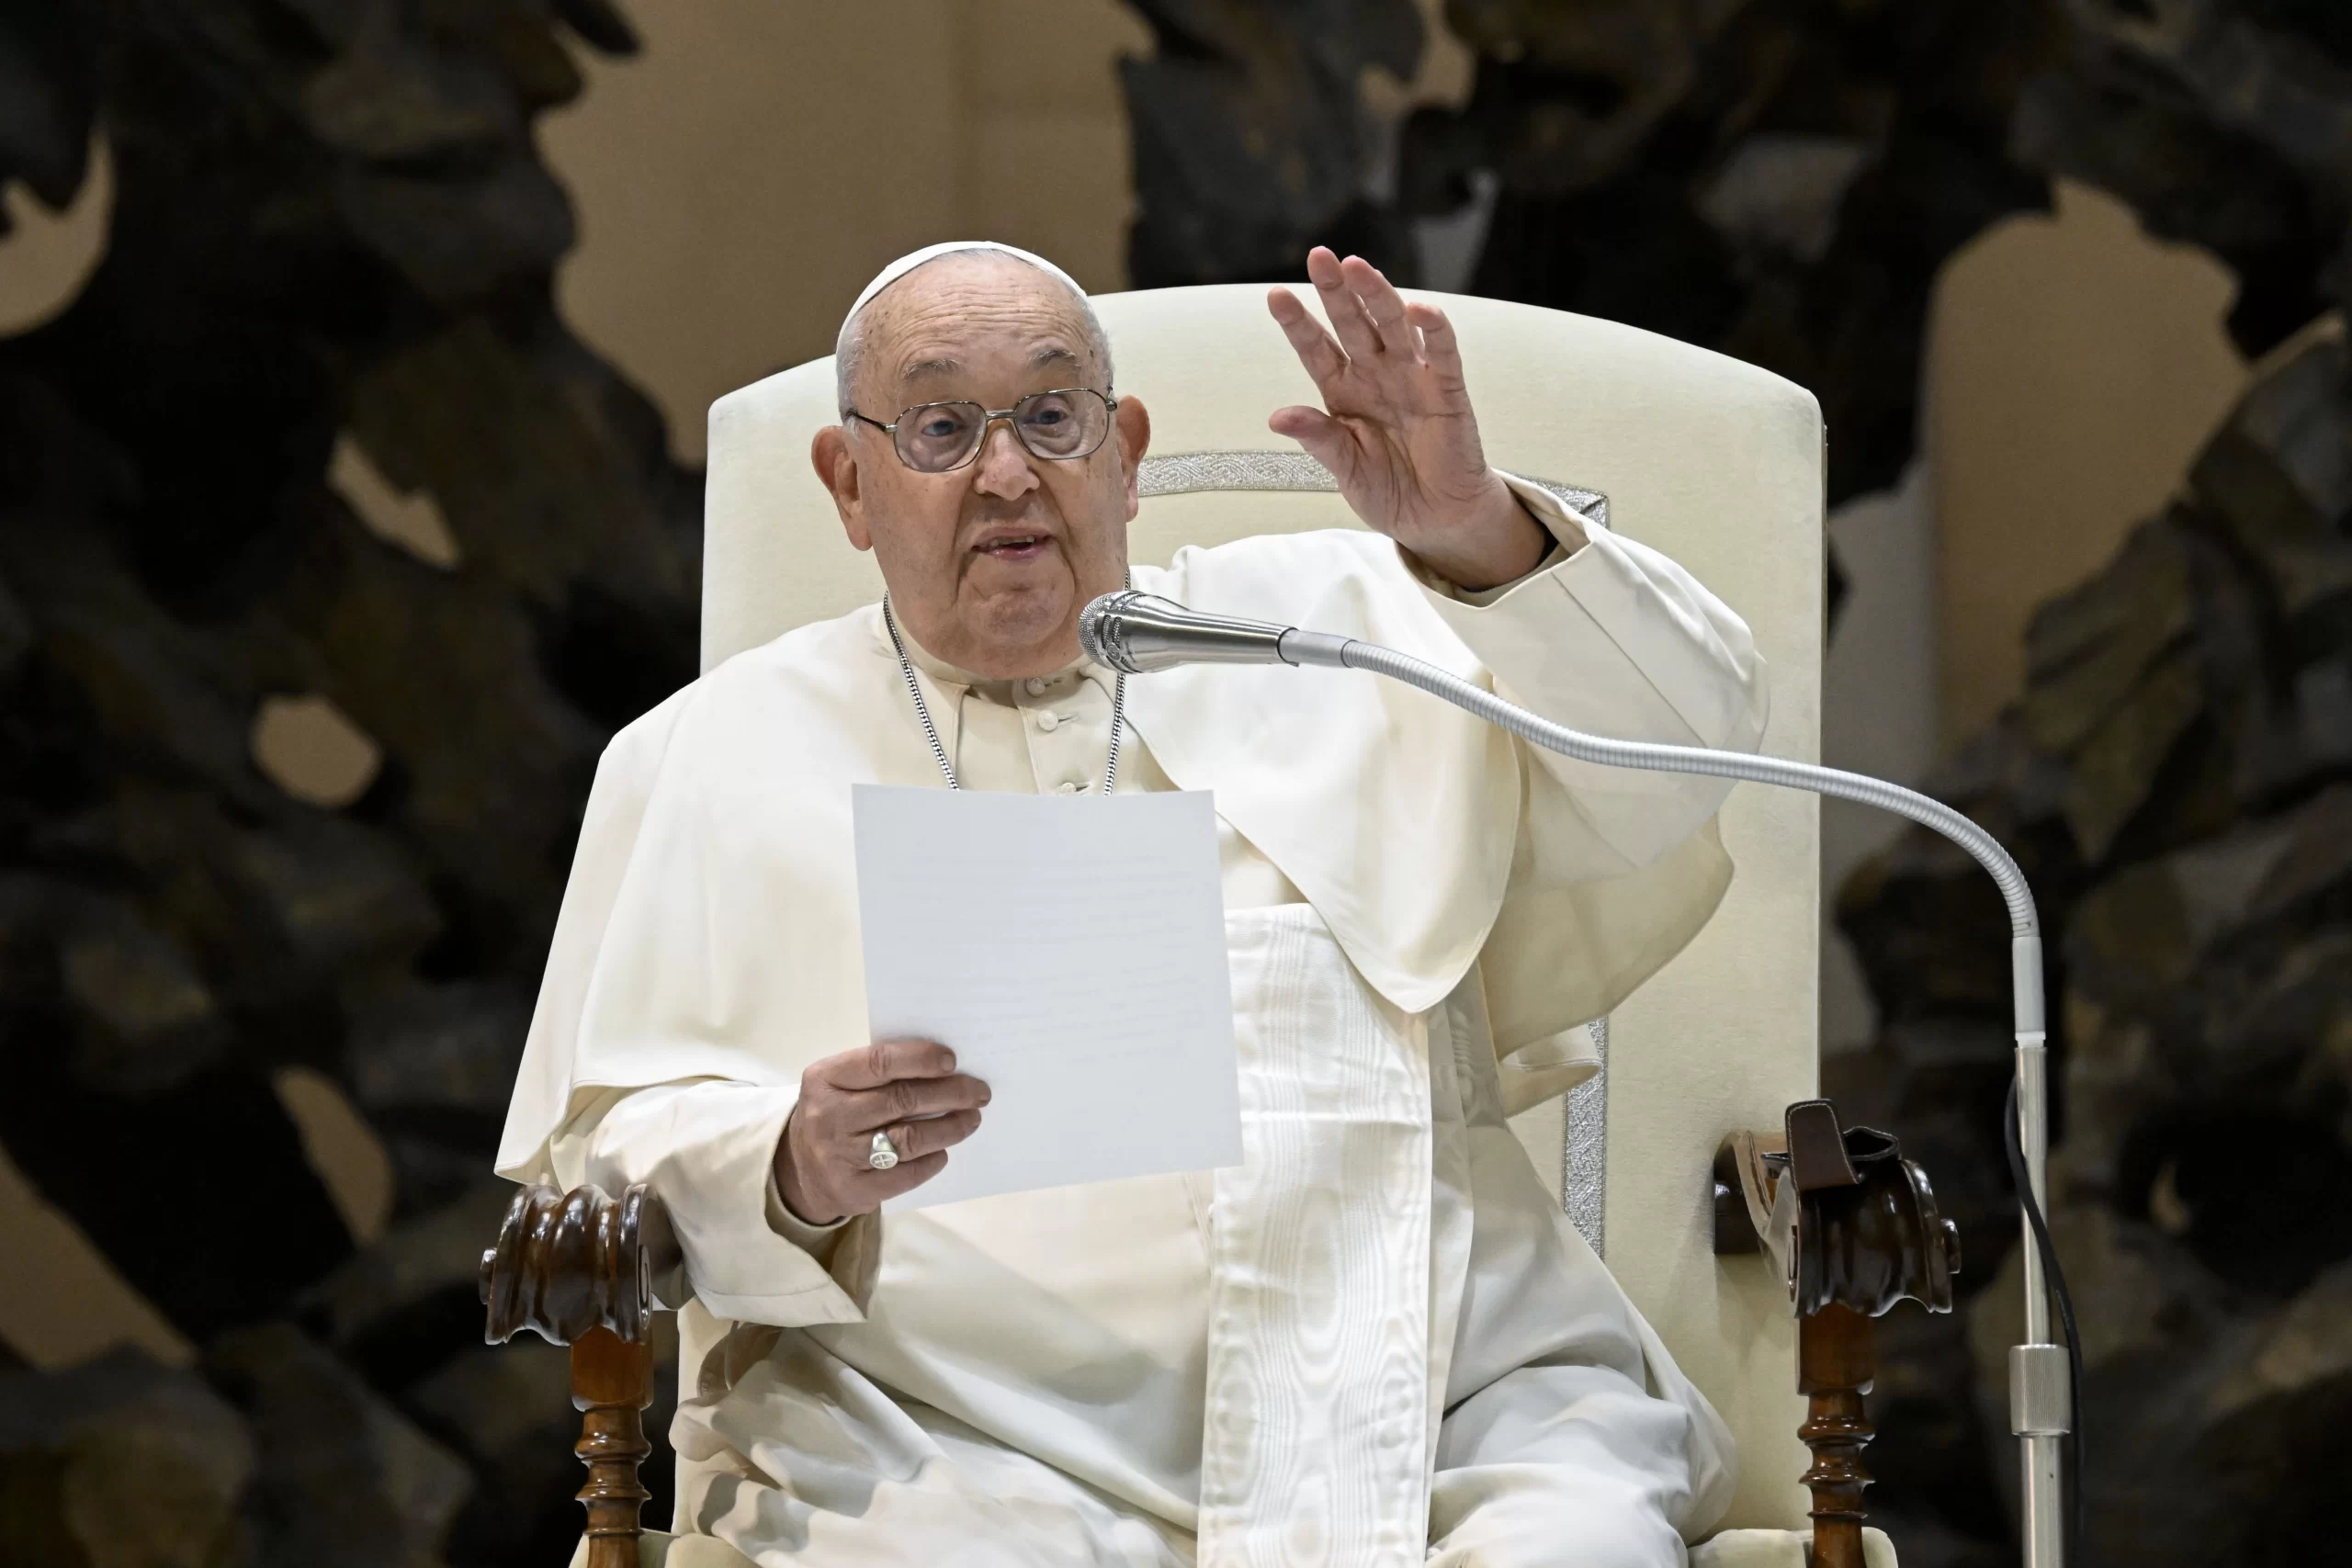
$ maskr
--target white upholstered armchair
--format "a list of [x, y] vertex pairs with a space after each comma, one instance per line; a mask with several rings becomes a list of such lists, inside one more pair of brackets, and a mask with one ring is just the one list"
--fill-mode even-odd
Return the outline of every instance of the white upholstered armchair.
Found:
[[[1567, 1097], [1522, 1114], [1514, 1126], [1578, 1224], [1739, 1440], [1741, 1482], [1724, 1531], [1693, 1558], [1713, 1567], [1804, 1563], [1808, 1462], [1849, 1463], [1858, 1442], [1810, 1456], [1798, 1436], [1808, 1411], [1795, 1377], [1798, 1335], [1781, 1249], [1717, 1255], [1714, 1157], [1731, 1134], [1781, 1126], [1785, 1109], [1816, 1093], [1817, 806], [1813, 796], [1749, 786], [1730, 796], [1721, 828], [1737, 873], [1724, 905], [1692, 944], [1590, 1033], [1597, 1075]], [[1745, 616], [1771, 668], [1772, 705], [1765, 751], [1810, 761], [1817, 755], [1824, 618], [1823, 424], [1811, 395], [1769, 372], [1610, 321], [1478, 298], [1438, 296], [1458, 331], [1490, 461], [1567, 493], [1597, 521], [1662, 548]], [[1094, 302], [1114, 344], [1119, 390], [1146, 400], [1155, 429], [1131, 544], [1136, 559], [1163, 564], [1177, 547], [1270, 532], [1356, 525], [1325, 474], [1263, 423], [1269, 411], [1313, 394], [1255, 286], [1229, 286], [1105, 295]], [[807, 457], [814, 430], [836, 418], [830, 357], [775, 375], [721, 399], [710, 411], [702, 657], [705, 669], [806, 622], [838, 615], [880, 596], [879, 572], [847, 545]], [[679, 1568], [742, 1562], [715, 1540], [646, 1535], [642, 1550]], [[1782, 1168], [1768, 1138], [1744, 1161], [1758, 1221]], [[1726, 1160], [1728, 1224], [1745, 1223], [1737, 1160]], [[1891, 1565], [1893, 1551], [1871, 1531], [1869, 1561]], [[607, 1517], [635, 1504], [616, 1491]]]

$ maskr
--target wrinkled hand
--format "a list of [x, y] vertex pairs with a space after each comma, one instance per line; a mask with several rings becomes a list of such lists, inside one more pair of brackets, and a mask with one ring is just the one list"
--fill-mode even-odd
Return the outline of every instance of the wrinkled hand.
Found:
[[[976, 1132], [990, 1090], [978, 1079], [956, 1073], [955, 1054], [943, 1044], [925, 1041], [887, 1040], [817, 1061], [803, 1072], [799, 1100], [786, 1122], [775, 1159], [779, 1190], [790, 1212], [810, 1224], [829, 1224], [847, 1215], [865, 1213], [932, 1179], [947, 1164], [946, 1150]], [[868, 1161], [875, 1132], [886, 1132], [901, 1157], [889, 1170], [874, 1170]]]
[[1310, 251], [1306, 267], [1332, 326], [1329, 332], [1287, 288], [1272, 290], [1268, 305], [1324, 399], [1324, 410], [1297, 404], [1276, 411], [1268, 423], [1275, 433], [1296, 440], [1336, 478], [1342, 495], [1364, 524], [1394, 538], [1434, 570], [1465, 590], [1494, 587], [1534, 570], [1554, 541], [1485, 460], [1453, 331], [1442, 310], [1423, 302], [1408, 304], [1377, 269], [1357, 256], [1342, 262], [1327, 247]]

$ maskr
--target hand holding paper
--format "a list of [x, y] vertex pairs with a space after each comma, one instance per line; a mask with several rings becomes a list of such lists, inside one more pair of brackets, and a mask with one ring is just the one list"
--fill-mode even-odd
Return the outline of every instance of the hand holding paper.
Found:
[[[990, 1095], [980, 1080], [956, 1071], [953, 1051], [934, 1042], [887, 1039], [820, 1059], [803, 1071], [799, 1098], [790, 1115], [775, 1162], [779, 1192], [789, 1211], [806, 1223], [823, 1226], [849, 1214], [867, 1213], [931, 1179], [945, 1166], [946, 1151], [975, 1133]], [[877, 1130], [888, 1140], [891, 1159], [877, 1166], [873, 1153]]]

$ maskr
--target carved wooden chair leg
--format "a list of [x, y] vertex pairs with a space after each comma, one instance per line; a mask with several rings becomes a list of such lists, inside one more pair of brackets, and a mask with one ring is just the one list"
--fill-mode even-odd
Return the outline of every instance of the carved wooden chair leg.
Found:
[[1813, 1494], [1811, 1568], [1863, 1568], [1864, 1493], [1871, 1480], [1860, 1456], [1874, 1435], [1863, 1405], [1875, 1374], [1872, 1320], [1906, 1297], [1939, 1314], [1952, 1310], [1951, 1280], [1961, 1269], [1957, 1230], [1939, 1213], [1928, 1179], [1891, 1135], [1868, 1128], [1842, 1128], [1829, 1101], [1814, 1100], [1788, 1107], [1782, 1134], [1735, 1133], [1719, 1150], [1714, 1164], [1715, 1251], [1720, 1255], [1767, 1252], [1789, 1289], [1799, 1325], [1798, 1390], [1809, 1403], [1799, 1434], [1814, 1459], [1801, 1481]]
[[652, 1450], [643, 1430], [640, 1413], [653, 1402], [651, 1351], [646, 1341], [625, 1342], [606, 1327], [598, 1326], [575, 1340], [570, 1349], [572, 1403], [583, 1415], [582, 1436], [574, 1450], [589, 1471], [587, 1483], [577, 1497], [584, 1505], [589, 1551], [585, 1568], [638, 1568], [641, 1504], [650, 1495], [639, 1479], [639, 1466]]
[[509, 1207], [496, 1246], [481, 1255], [480, 1294], [488, 1310], [485, 1341], [497, 1345], [526, 1328], [569, 1348], [572, 1403], [582, 1415], [582, 1431], [574, 1451], [589, 1471], [579, 1498], [586, 1509], [587, 1568], [639, 1568], [641, 1505], [649, 1496], [639, 1470], [651, 1450], [640, 1415], [653, 1401], [653, 1378], [648, 1334], [657, 1302], [653, 1280], [671, 1277], [680, 1267], [680, 1251], [661, 1202], [641, 1184], [615, 1200], [590, 1185], [567, 1193], [537, 1185], [520, 1189]]
[[1860, 1456], [1874, 1435], [1862, 1403], [1875, 1375], [1872, 1320], [1834, 1301], [1799, 1321], [1799, 1392], [1808, 1398], [1808, 1414], [1798, 1432], [1815, 1460], [1801, 1480], [1812, 1492], [1814, 1531], [1811, 1568], [1864, 1568], [1862, 1527], [1865, 1516], [1864, 1493], [1871, 1480]]

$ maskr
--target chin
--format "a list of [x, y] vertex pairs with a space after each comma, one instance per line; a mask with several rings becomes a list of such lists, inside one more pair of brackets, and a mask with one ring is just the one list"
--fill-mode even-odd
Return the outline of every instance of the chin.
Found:
[[1077, 608], [1073, 592], [1066, 581], [1050, 586], [1041, 585], [1035, 590], [993, 595], [972, 619], [973, 629], [989, 647], [1008, 651], [1038, 649], [1074, 630]]

